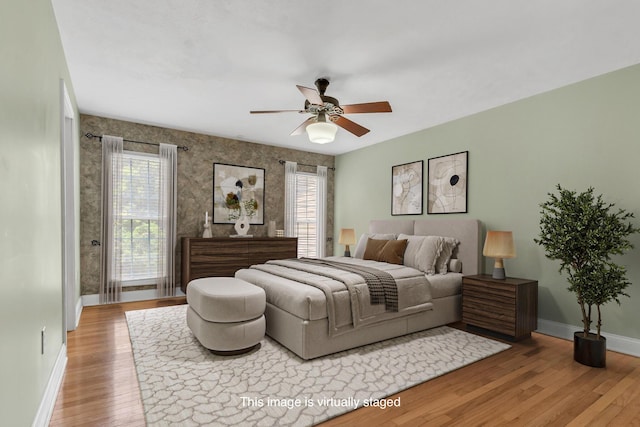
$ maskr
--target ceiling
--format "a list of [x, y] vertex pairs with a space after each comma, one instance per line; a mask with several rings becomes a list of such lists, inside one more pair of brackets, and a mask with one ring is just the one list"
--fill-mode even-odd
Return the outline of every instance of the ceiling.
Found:
[[[451, 1], [327, 0], [323, 2], [296, 0], [249, 1], [241, 0], [52, 0], [78, 105], [82, 113], [272, 145], [335, 155], [345, 153], [640, 62], [640, 2], [633, 0], [467, 0]], [[334, 142], [323, 145], [310, 143], [306, 135], [288, 136], [308, 115], [296, 113], [250, 115], [249, 110], [302, 109], [305, 101], [295, 84], [312, 87], [317, 77], [326, 77], [332, 82], [325, 93], [347, 104], [389, 100], [394, 112], [345, 116], [372, 131], [359, 138], [340, 128]]]

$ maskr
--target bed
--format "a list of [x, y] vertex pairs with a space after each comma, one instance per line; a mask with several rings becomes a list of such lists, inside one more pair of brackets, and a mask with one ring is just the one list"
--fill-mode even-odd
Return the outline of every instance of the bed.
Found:
[[321, 260], [276, 260], [237, 271], [236, 277], [263, 288], [266, 294], [266, 333], [303, 359], [310, 359], [461, 320], [461, 284], [463, 275], [479, 274], [480, 270], [481, 223], [474, 219], [372, 220], [369, 225], [369, 232], [361, 235], [352, 257], [328, 257]]

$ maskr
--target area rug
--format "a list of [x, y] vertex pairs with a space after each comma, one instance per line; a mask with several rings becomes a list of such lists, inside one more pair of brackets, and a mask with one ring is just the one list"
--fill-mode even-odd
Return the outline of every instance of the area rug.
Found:
[[398, 392], [507, 349], [509, 345], [445, 326], [400, 337], [308, 361], [303, 360], [267, 336], [258, 348], [247, 354], [235, 356], [217, 356], [201, 346], [186, 324], [186, 305], [126, 312], [136, 368], [147, 422], [149, 426], [310, 426], [363, 406], [375, 406], [381, 410], [402, 404], [401, 399], [384, 399]]

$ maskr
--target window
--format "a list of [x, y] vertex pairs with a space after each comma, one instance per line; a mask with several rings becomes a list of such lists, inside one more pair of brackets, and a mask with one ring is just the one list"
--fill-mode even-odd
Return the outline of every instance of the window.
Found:
[[123, 137], [103, 135], [101, 139], [102, 143], [102, 235], [103, 246], [101, 261], [100, 288], [100, 303], [112, 303], [121, 301], [123, 286], [155, 284], [157, 297], [175, 296], [176, 201], [177, 185], [177, 145], [159, 143], [159, 155], [123, 152]]
[[298, 237], [298, 256], [320, 258], [325, 256], [326, 234], [327, 167], [318, 165], [316, 174], [299, 172], [296, 163], [287, 161], [285, 165], [285, 236]]
[[122, 197], [121, 208], [114, 213], [115, 230], [120, 230], [115, 235], [116, 245], [120, 244], [121, 252], [120, 264], [122, 275], [122, 281], [124, 286], [155, 284], [157, 276], [159, 253], [161, 245], [158, 220], [160, 216], [159, 208], [160, 180], [160, 160], [157, 155], [125, 152], [122, 158], [122, 173], [120, 179], [120, 186]]
[[317, 211], [317, 187], [318, 179], [315, 174], [296, 172], [296, 187], [295, 208], [296, 212], [295, 231], [298, 238], [298, 257], [309, 257], [313, 258], [318, 257]]

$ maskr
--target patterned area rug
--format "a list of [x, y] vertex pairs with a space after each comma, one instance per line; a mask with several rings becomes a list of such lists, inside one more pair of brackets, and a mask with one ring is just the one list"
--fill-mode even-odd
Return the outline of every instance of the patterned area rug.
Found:
[[216, 356], [201, 346], [186, 324], [186, 305], [175, 306], [126, 312], [129, 329], [146, 418], [149, 426], [310, 426], [363, 406], [376, 406], [383, 410], [388, 407], [402, 405], [401, 400], [384, 399], [390, 395], [507, 349], [509, 345], [444, 326], [308, 361], [303, 360], [267, 336], [258, 349], [240, 356]]

